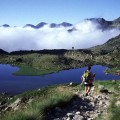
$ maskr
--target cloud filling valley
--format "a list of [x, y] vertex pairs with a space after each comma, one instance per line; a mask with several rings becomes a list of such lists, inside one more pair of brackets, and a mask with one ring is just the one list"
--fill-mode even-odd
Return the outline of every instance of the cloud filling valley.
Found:
[[[39, 29], [35, 29], [30, 27], [10, 27], [4, 28], [6, 27], [0, 27], [0, 49], [2, 49], [9, 52], [13, 51], [22, 50], [33, 50], [52, 49], [71, 49], [73, 46], [75, 49], [79, 49], [88, 48], [97, 45], [103, 44], [104, 43], [111, 38], [117, 36], [119, 33], [120, 35], [120, 31], [116, 29], [112, 29], [103, 31], [97, 27], [99, 25], [89, 21], [83, 21], [81, 22], [76, 24], [70, 27], [62, 27], [50, 28], [50, 25], [48, 24], [43, 27]], [[68, 33], [68, 30], [73, 29], [71, 28], [75, 28], [76, 29]]]

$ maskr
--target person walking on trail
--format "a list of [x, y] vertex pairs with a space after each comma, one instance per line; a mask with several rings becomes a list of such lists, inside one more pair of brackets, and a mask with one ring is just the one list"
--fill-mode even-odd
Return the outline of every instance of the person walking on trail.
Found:
[[86, 71], [84, 71], [84, 73], [81, 78], [82, 82], [83, 85], [84, 83], [85, 87], [85, 96], [87, 96], [90, 91], [92, 86], [93, 86], [93, 83], [92, 83], [95, 77], [95, 73], [94, 75], [90, 70], [91, 70], [91, 66], [88, 66]]

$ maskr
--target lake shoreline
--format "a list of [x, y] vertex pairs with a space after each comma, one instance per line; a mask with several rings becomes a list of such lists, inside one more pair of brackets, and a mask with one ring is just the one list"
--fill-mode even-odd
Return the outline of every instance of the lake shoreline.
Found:
[[[1, 86], [0, 89], [1, 93], [6, 92], [9, 94], [9, 93], [16, 94], [23, 93], [24, 91], [38, 89], [46, 86], [58, 84], [64, 84], [72, 82], [75, 83], [81, 83], [80, 77], [81, 77], [83, 73], [86, 69], [86, 67], [81, 68], [77, 68], [68, 70], [64, 70], [49, 74], [40, 76], [16, 76], [12, 75], [18, 68], [14, 66], [13, 67], [10, 65], [4, 65], [6, 64], [2, 65], [4, 66], [0, 65], [1, 70], [0, 85]], [[112, 75], [113, 74], [108, 74], [106, 75], [104, 71], [105, 71], [107, 67], [99, 65], [94, 65], [96, 66], [92, 66], [92, 72], [96, 74], [96, 76], [95, 81], [99, 80], [103, 81], [104, 80], [113, 80], [120, 79], [120, 76]]]

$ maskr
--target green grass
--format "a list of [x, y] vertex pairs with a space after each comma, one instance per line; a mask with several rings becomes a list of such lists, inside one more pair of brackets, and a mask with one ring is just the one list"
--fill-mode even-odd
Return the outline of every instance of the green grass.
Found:
[[8, 116], [3, 119], [4, 120], [40, 120], [44, 118], [46, 112], [51, 109], [55, 107], [55, 106], [59, 106], [68, 102], [72, 99], [73, 96], [71, 94], [65, 93], [66, 94], [62, 93], [57, 93], [53, 95], [51, 95], [49, 96], [44, 99], [40, 100], [42, 99], [39, 99], [33, 102], [32, 103], [27, 109], [20, 111], [17, 112], [13, 114], [12, 113], [8, 115]]
[[104, 88], [109, 90], [110, 91], [114, 93], [110, 95], [110, 101], [111, 99], [110, 105], [107, 110], [107, 115], [105, 116], [100, 116], [95, 120], [120, 120], [120, 105], [118, 106], [116, 106], [116, 102], [119, 101], [120, 95], [120, 80], [115, 81], [117, 82], [113, 82], [110, 80], [108, 81], [100, 81], [96, 82], [95, 86], [96, 88], [97, 89], [99, 85], [105, 86], [104, 87]]
[[112, 68], [105, 71], [108, 73], [116, 74], [119, 69], [120, 72], [120, 68], [116, 67], [114, 68]]
[[64, 67], [64, 65], [62, 65], [61, 61], [59, 65], [58, 62], [62, 60], [57, 56], [59, 55], [50, 55], [34, 54], [27, 54], [29, 55], [13, 56], [15, 60], [17, 59], [21, 59], [21, 62], [14, 62], [14, 64], [20, 68], [17, 72], [14, 73], [14, 75], [20, 75], [18, 76], [23, 75], [32, 76], [43, 75], [59, 71], [63, 69]]
[[55, 72], [59, 71], [59, 69], [54, 67], [53, 68], [43, 69], [39, 69], [28, 66], [24, 65], [19, 65], [19, 69], [20, 68], [17, 72], [13, 73], [14, 75], [21, 76], [21, 75], [24, 76], [36, 76], [43, 75]]
[[5, 114], [1, 116], [1, 120], [40, 120], [44, 119], [46, 112], [55, 107], [56, 106], [64, 106], [64, 104], [66, 104], [74, 98], [75, 96], [72, 92], [68, 91], [62, 86], [56, 86], [52, 87], [49, 87], [41, 89], [43, 90], [37, 91], [38, 90], [34, 91], [30, 91], [23, 94], [19, 95], [12, 101], [11, 102], [15, 101], [15, 99], [20, 98], [18, 97], [23, 98], [30, 99], [28, 98], [33, 97], [34, 99], [30, 105], [29, 106], [28, 104], [26, 109], [21, 109], [18, 111], [14, 112], [10, 112]]
[[105, 87], [103, 88], [110, 90], [108, 91], [112, 91], [116, 92], [117, 91], [118, 93], [119, 89], [120, 80], [116, 80], [116, 82], [114, 82], [110, 80], [105, 80], [103, 81], [96, 81], [95, 83], [95, 87], [98, 88], [98, 86], [102, 85], [103, 86]]
[[21, 76], [19, 75], [23, 76], [21, 75], [32, 76], [43, 75], [55, 72], [59, 72], [57, 71], [73, 68], [75, 67], [75, 64], [72, 63], [75, 63], [79, 65], [78, 61], [73, 62], [74, 60], [70, 58], [68, 58], [63, 55], [59, 55], [45, 54], [31, 53], [33, 54], [19, 55], [9, 55], [3, 60], [4, 62], [2, 63], [12, 64], [10, 65], [18, 66], [20, 68], [16, 73], [15, 71], [14, 75], [18, 75]]
[[113, 94], [111, 103], [108, 109], [108, 115], [110, 119], [108, 120], [120, 120], [120, 105], [116, 105], [116, 102], [119, 101], [120, 101], [119, 98], [120, 100], [120, 79], [118, 82], [117, 80], [115, 87], [114, 85], [115, 93], [116, 94]]
[[[110, 119], [108, 120], [120, 120], [120, 105], [116, 106], [118, 105], [115, 104], [118, 100], [114, 97], [111, 103], [111, 104], [108, 109], [108, 116]], [[118, 96], [119, 98], [120, 96], [120, 95]]]

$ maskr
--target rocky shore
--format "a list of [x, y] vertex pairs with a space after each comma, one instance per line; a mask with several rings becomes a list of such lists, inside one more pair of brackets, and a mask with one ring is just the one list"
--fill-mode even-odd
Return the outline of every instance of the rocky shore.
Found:
[[0, 94], [0, 113], [4, 113], [2, 112], [6, 111], [6, 109], [8, 106], [8, 101], [12, 99], [14, 96], [7, 93], [8, 92], [4, 92]]

